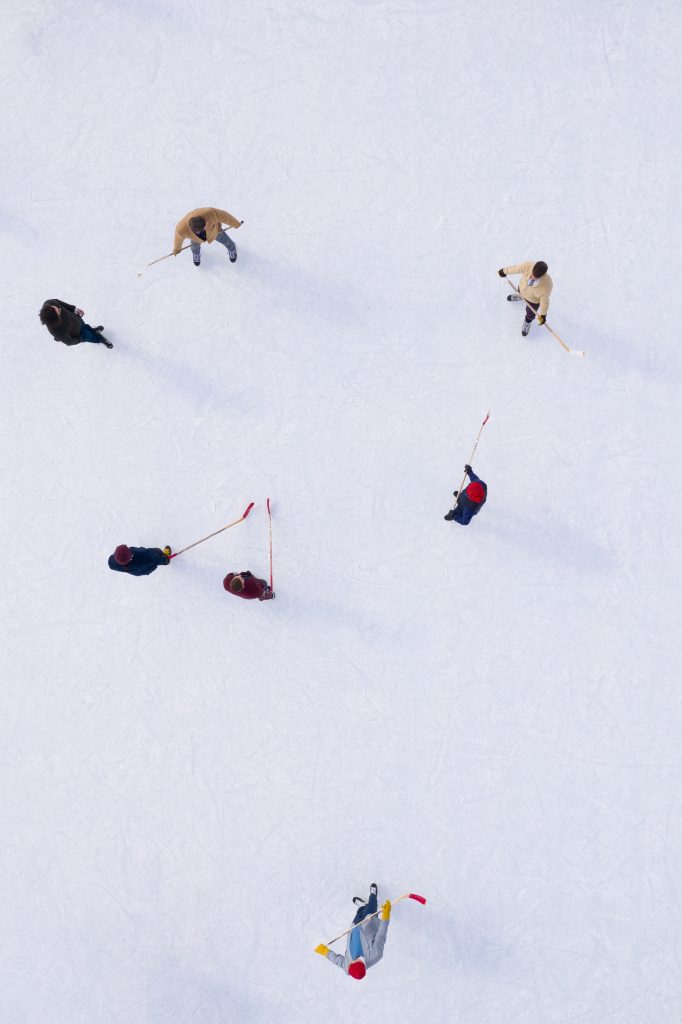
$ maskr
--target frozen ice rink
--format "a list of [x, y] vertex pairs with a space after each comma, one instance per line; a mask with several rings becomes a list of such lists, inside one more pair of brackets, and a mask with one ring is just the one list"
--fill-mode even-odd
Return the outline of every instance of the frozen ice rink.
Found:
[[[0, 218], [5, 362], [0, 386], [2, 554], [0, 1024], [678, 1024], [682, 1019], [682, 710], [679, 679], [680, 355], [682, 8], [673, 0], [538, 0], [526, 5], [456, 0], [6, 0], [2, 5]], [[429, 900], [395, 907], [383, 961], [358, 985], [312, 951], [351, 923], [352, 899], [375, 879], [381, 899], [416, 890]], [[569, 357], [543, 327], [521, 338], [522, 311], [496, 269], [527, 259], [547, 261], [554, 284], [548, 322], [584, 359]], [[137, 272], [172, 249], [175, 222], [205, 204], [242, 218], [235, 266], [220, 245], [204, 246], [198, 271], [186, 253]], [[117, 544], [183, 547], [237, 517], [254, 500], [250, 518], [142, 580], [109, 572], [106, 560]], [[103, 324], [115, 347], [56, 345], [36, 315], [49, 296], [82, 306], [89, 324]], [[491, 410], [473, 466], [490, 487], [487, 505], [467, 529], [443, 521], [486, 410]], [[232, 569], [268, 573], [267, 495], [272, 498], [275, 602], [242, 603], [223, 592], [222, 577]]]

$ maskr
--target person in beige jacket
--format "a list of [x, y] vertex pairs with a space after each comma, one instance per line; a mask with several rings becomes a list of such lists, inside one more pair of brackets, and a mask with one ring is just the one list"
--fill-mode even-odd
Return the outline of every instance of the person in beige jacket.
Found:
[[205, 207], [194, 210], [189, 213], [176, 225], [174, 241], [173, 254], [177, 255], [182, 249], [184, 241], [189, 240], [191, 244], [191, 248], [194, 265], [198, 267], [200, 263], [200, 247], [203, 242], [211, 243], [216, 240], [223, 244], [228, 251], [230, 262], [236, 262], [237, 256], [236, 245], [223, 229], [223, 223], [237, 229], [243, 222], [238, 220], [227, 211], [216, 208]]
[[527, 261], [503, 268], [498, 271], [499, 276], [503, 278], [511, 274], [520, 274], [519, 294], [515, 292], [507, 296], [508, 302], [526, 300], [526, 306], [525, 317], [522, 328], [522, 335], [527, 336], [536, 314], [538, 325], [544, 325], [549, 305], [549, 299], [553, 286], [553, 282], [547, 271], [547, 264], [542, 261], [535, 262]]

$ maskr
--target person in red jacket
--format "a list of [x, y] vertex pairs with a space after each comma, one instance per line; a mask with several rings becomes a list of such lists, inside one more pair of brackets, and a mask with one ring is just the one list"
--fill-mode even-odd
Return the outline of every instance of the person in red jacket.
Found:
[[273, 599], [275, 595], [267, 581], [256, 577], [249, 571], [242, 571], [238, 573], [230, 573], [224, 578], [223, 583], [224, 588], [227, 592], [244, 599], [250, 600], [257, 599], [261, 601]]

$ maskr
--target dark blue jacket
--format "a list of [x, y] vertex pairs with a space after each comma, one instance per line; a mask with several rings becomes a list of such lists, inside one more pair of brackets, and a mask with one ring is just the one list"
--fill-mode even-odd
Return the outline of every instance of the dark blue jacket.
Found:
[[468, 525], [473, 517], [478, 513], [487, 499], [487, 484], [484, 482], [472, 471], [469, 475], [471, 482], [478, 482], [484, 487], [485, 495], [483, 502], [477, 503], [470, 500], [465, 493], [466, 488], [459, 494], [455, 510], [455, 514], [452, 521], [458, 522], [462, 525]]
[[158, 548], [131, 547], [132, 559], [128, 565], [120, 565], [115, 561], [113, 553], [108, 560], [108, 567], [114, 571], [126, 573], [136, 576], [145, 576], [154, 572], [159, 565], [169, 564], [170, 558], [164, 554], [162, 550]]

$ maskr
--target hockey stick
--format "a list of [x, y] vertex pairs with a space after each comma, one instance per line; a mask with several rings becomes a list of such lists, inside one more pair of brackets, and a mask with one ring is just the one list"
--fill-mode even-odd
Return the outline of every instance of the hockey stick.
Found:
[[[154, 260], [147, 264], [138, 274], [138, 278], [140, 278], [146, 270], [151, 266], [168, 258], [176, 254], [172, 252], [164, 256]], [[192, 243], [188, 244], [190, 245], [183, 246], [179, 252], [185, 251], [186, 249], [191, 248]]]
[[[467, 463], [468, 466], [472, 467], [473, 458], [479, 442], [483, 428], [488, 421], [490, 414], [490, 410], [488, 410], [479, 430], [471, 455]], [[462, 492], [466, 479], [466, 471], [458, 492], [458, 497]]]
[[[543, 324], [568, 354], [580, 357], [584, 357], [586, 353], [580, 350], [575, 350], [569, 347], [550, 326], [545, 320], [545, 323]], [[519, 296], [526, 304], [529, 300], [524, 299], [517, 287], [506, 276], [506, 279], [509, 285]]]
[[268, 496], [266, 504], [269, 522], [269, 556], [270, 578], [270, 590], [273, 591], [273, 577], [272, 554], [272, 517], [270, 503], [270, 499]]
[[[356, 927], [364, 925], [368, 921], [377, 916], [382, 911], [379, 908], [375, 913], [368, 915], [357, 925], [353, 925], [348, 929], [325, 944], [330, 947], [331, 945], [350, 933]], [[426, 903], [426, 898], [420, 895], [412, 893], [407, 893], [390, 902], [392, 907], [402, 900], [409, 898], [418, 902], [424, 906]]]
[[254, 502], [251, 502], [243, 513], [241, 517], [212, 533], [176, 552], [171, 555], [171, 559], [204, 542], [209, 539], [243, 521], [248, 515], [251, 510], [254, 506]]
[[[170, 257], [177, 254], [173, 253], [173, 252], [154, 260], [147, 264], [137, 275], [139, 279], [149, 267]], [[182, 247], [179, 251], [180, 252], [184, 251], [189, 248], [195, 243], [190, 242], [189, 244]], [[230, 231], [232, 226], [228, 226], [224, 228], [220, 227], [222, 231]], [[245, 222], [242, 219], [240, 226]]]

